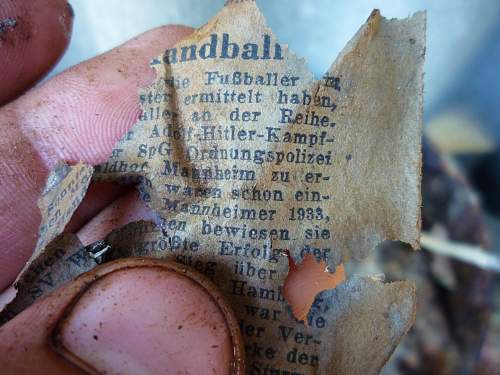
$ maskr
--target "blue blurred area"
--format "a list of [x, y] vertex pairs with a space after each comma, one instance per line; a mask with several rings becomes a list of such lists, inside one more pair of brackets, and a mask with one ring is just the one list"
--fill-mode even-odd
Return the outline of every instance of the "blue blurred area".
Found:
[[450, 82], [443, 94], [433, 102], [427, 112], [427, 117], [450, 108], [456, 108], [473, 116], [495, 139], [497, 143], [500, 139], [500, 21], [500, 11], [494, 26], [478, 43], [478, 47], [474, 54], [471, 54], [470, 59]]
[[[379, 8], [385, 17], [406, 17], [419, 10], [427, 9], [428, 19], [426, 73], [425, 80], [425, 120], [429, 122], [443, 113], [451, 112], [474, 119], [474, 125], [485, 130], [488, 135], [500, 141], [500, 81], [498, 72], [500, 65], [500, 0], [455, 0], [451, 1], [419, 0], [256, 0], [281, 43], [288, 43], [293, 51], [307, 59], [313, 72], [318, 77], [326, 70], [346, 43], [354, 34], [374, 8]], [[169, 23], [184, 24], [196, 27], [206, 23], [223, 5], [225, 0], [127, 0], [70, 0], [76, 14], [73, 39], [67, 52], [52, 74], [59, 72], [72, 65], [106, 51], [138, 34], [160, 25]]]

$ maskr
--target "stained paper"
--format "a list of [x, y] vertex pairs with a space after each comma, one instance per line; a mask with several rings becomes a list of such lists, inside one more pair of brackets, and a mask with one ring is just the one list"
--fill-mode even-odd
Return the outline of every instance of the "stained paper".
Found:
[[[304, 61], [276, 39], [253, 0], [231, 1], [207, 24], [150, 62], [157, 75], [152, 85], [141, 90], [138, 97], [143, 112], [135, 125], [116, 146], [109, 160], [95, 168], [93, 179], [138, 183], [141, 198], [160, 217], [157, 223], [138, 221], [110, 233], [106, 239], [111, 246], [110, 258], [142, 256], [175, 260], [203, 272], [219, 286], [236, 313], [245, 342], [248, 374], [377, 374], [414, 320], [415, 292], [413, 284], [405, 281], [386, 284], [375, 278], [361, 278], [346, 271], [346, 279], [335, 288], [318, 294], [305, 321], [298, 322], [283, 295], [283, 284], [288, 272], [287, 250], [297, 262], [309, 254], [333, 273], [342, 265], [361, 261], [384, 240], [401, 240], [418, 249], [420, 232], [420, 188], [423, 74], [425, 47], [425, 13], [419, 12], [404, 20], [386, 20], [375, 10], [324, 75], [316, 80]], [[79, 268], [58, 265], [73, 277], [89, 268], [87, 263]], [[69, 265], [69, 256], [59, 261]]]

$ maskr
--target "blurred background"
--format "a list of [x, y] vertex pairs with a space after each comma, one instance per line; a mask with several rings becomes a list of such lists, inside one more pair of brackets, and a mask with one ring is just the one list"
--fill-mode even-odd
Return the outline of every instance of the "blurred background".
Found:
[[[417, 322], [384, 370], [384, 374], [500, 374], [500, 218], [500, 153], [498, 146], [500, 139], [500, 0], [459, 0], [447, 1], [425, 0], [295, 0], [256, 0], [280, 42], [289, 44], [291, 49], [308, 60], [311, 69], [318, 78], [325, 72], [342, 48], [367, 18], [373, 8], [379, 8], [385, 17], [406, 17], [419, 10], [428, 10], [427, 53], [425, 71], [425, 120], [423, 198], [423, 251], [413, 252], [400, 243], [386, 243], [359, 268], [360, 272], [385, 272], [387, 280], [412, 279], [417, 282], [419, 297]], [[198, 27], [208, 21], [223, 5], [224, 0], [69, 0], [75, 11], [73, 35], [68, 51], [50, 75], [57, 74], [68, 67], [106, 51], [143, 32], [160, 25], [172, 23]]]

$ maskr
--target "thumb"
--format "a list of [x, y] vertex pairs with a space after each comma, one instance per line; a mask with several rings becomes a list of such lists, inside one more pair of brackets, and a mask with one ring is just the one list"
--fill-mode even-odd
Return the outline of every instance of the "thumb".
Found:
[[100, 266], [65, 285], [54, 293], [36, 303], [0, 328], [0, 354], [3, 374], [83, 374], [88, 373], [123, 374], [165, 374], [180, 373], [244, 374], [240, 333], [234, 316], [213, 284], [202, 276], [178, 264], [151, 259], [129, 258]]

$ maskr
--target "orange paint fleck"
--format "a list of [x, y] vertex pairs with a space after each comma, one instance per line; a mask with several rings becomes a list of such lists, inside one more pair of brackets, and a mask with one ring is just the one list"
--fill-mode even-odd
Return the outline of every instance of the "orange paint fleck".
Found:
[[301, 263], [297, 264], [294, 262], [290, 255], [288, 255], [289, 263], [289, 272], [284, 283], [284, 295], [291, 307], [294, 315], [298, 320], [307, 322], [307, 316], [317, 294], [325, 290], [334, 288], [345, 280], [345, 270], [343, 264], [338, 265], [334, 273], [328, 272], [326, 263], [322, 261], [318, 263], [312, 255], [307, 254]]

